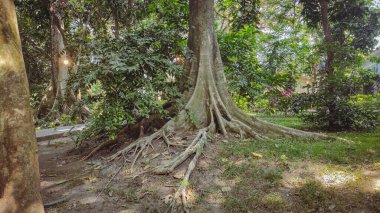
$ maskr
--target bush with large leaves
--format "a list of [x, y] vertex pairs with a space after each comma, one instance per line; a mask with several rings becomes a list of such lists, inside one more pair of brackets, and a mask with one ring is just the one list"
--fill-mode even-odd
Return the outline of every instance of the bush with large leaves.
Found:
[[[335, 130], [351, 129], [355, 130], [366, 129], [370, 129], [376, 126], [377, 119], [378, 115], [375, 111], [379, 106], [378, 96], [368, 95], [357, 95], [356, 93], [361, 90], [366, 80], [365, 76], [371, 75], [371, 72], [359, 69], [359, 71], [355, 72], [347, 70], [343, 71], [339, 70], [334, 73], [333, 78], [322, 78], [318, 83], [318, 89], [316, 92], [308, 94], [304, 93], [293, 96], [291, 106], [293, 112], [298, 113], [303, 120], [311, 124], [320, 128], [325, 128]], [[329, 93], [329, 87], [332, 83], [336, 89], [334, 94]], [[335, 104], [336, 111], [332, 112], [329, 109], [328, 105], [332, 103]], [[312, 112], [308, 111], [308, 109], [314, 109]]]
[[110, 38], [105, 38], [93, 41], [89, 46], [91, 54], [85, 57], [86, 63], [81, 67], [81, 71], [71, 79], [71, 86], [76, 90], [80, 90], [84, 99], [84, 103], [91, 106], [92, 116], [87, 133], [98, 134], [101, 132], [106, 132], [111, 136], [115, 134], [123, 124], [133, 124], [137, 118], [147, 117], [153, 113], [159, 113], [165, 115], [162, 104], [180, 96], [176, 86], [175, 81], [182, 73], [182, 66], [176, 60], [181, 52], [179, 44], [183, 40], [177, 31], [163, 28], [158, 25], [153, 24], [148, 27], [143, 27], [133, 32], [123, 32], [120, 39]]

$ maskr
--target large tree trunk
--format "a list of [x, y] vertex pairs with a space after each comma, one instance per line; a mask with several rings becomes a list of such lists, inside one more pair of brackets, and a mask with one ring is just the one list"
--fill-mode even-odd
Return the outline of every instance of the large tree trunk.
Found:
[[44, 212], [39, 189], [39, 171], [37, 155], [37, 148], [30, 104], [29, 103], [29, 88], [22, 54], [14, 4], [12, 0], [1, 0], [0, 3], [0, 172], [0, 213], [39, 213]]

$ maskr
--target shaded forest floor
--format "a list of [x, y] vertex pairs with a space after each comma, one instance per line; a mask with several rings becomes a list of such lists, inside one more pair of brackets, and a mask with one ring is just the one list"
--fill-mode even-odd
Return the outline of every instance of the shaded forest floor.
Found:
[[[158, 176], [144, 173], [137, 176], [120, 162], [105, 163], [100, 156], [111, 154], [104, 151], [97, 156], [85, 162], [80, 161], [84, 154], [76, 152], [69, 152], [75, 145], [68, 137], [39, 143], [42, 192], [45, 204], [57, 200], [62, 201], [47, 208], [47, 213], [60, 212], [109, 212], [122, 213], [145, 212], [167, 212], [172, 194], [180, 184], [189, 184], [189, 200], [193, 207], [191, 212], [380, 212], [380, 127], [372, 132], [353, 132], [329, 133], [353, 140], [351, 144], [340, 142], [297, 139], [282, 139], [270, 141], [234, 140], [225, 140], [218, 137], [208, 143], [195, 171], [192, 176], [189, 183], [181, 183], [188, 162], [178, 168], [174, 174]], [[258, 115], [260, 118], [294, 128], [308, 128], [295, 117]], [[148, 166], [158, 156], [143, 158], [139, 167]], [[176, 153], [163, 153], [164, 158]]]

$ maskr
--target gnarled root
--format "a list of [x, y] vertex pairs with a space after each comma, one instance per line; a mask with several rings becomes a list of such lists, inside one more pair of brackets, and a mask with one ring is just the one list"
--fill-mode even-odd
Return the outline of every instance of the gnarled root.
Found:
[[[152, 146], [152, 142], [157, 139], [161, 138], [163, 135], [163, 129], [162, 129], [158, 131], [149, 136], [140, 138], [125, 148], [121, 150], [109, 157], [108, 158], [109, 161], [111, 161], [129, 152], [133, 149], [134, 149], [134, 155], [135, 157], [132, 163], [132, 168], [138, 158], [142, 153], [148, 146]], [[137, 151], [137, 155], [136, 153]]]
[[207, 143], [208, 134], [207, 130], [210, 128], [205, 128], [200, 130], [188, 148], [183, 152], [172, 160], [167, 164], [163, 166], [158, 167], [153, 170], [154, 173], [159, 174], [164, 174], [172, 172], [175, 168], [193, 154], [195, 154], [189, 165], [185, 174], [182, 182], [179, 188], [175, 193], [171, 205], [171, 209], [173, 213], [178, 203], [176, 202], [180, 201], [181, 211], [185, 212], [189, 212], [187, 187], [189, 183], [190, 176], [194, 169], [206, 143]]
[[207, 142], [207, 129], [209, 128], [203, 128], [205, 129], [201, 129], [193, 140], [191, 144], [186, 148], [187, 149], [171, 160], [171, 161], [164, 165], [157, 167], [153, 169], [153, 173], [158, 174], [167, 174], [173, 172], [176, 167], [182, 163], [193, 154], [197, 152], [198, 149], [203, 149], [204, 144]]

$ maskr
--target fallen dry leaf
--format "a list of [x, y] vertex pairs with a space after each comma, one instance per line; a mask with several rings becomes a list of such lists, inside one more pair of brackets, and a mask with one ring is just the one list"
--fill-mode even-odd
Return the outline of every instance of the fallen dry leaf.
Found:
[[257, 153], [253, 152], [251, 153], [254, 159], [255, 158], [262, 158], [263, 156], [264, 155]]

